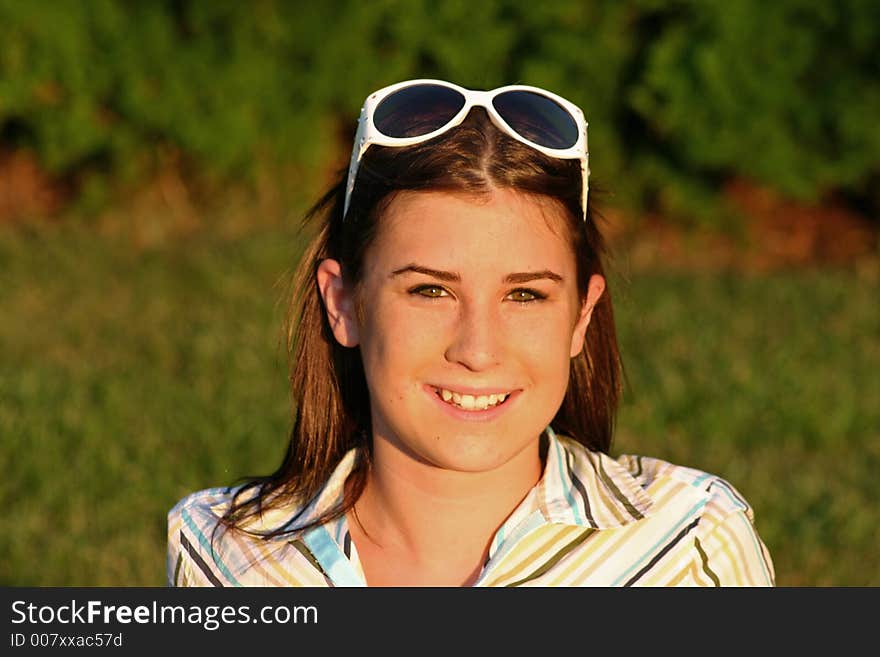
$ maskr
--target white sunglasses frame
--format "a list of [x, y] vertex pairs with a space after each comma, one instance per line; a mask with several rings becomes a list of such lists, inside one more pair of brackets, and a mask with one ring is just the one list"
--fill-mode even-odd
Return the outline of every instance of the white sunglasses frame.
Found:
[[[587, 123], [581, 108], [562, 97], [539, 87], [520, 85], [508, 85], [488, 91], [470, 90], [446, 81], [433, 79], [414, 79], [396, 83], [378, 90], [369, 95], [362, 106], [352, 152], [348, 173], [343, 213], [343, 220], [347, 215], [359, 165], [364, 154], [371, 145], [394, 147], [403, 147], [427, 141], [462, 123], [472, 108], [478, 106], [484, 108], [494, 124], [506, 134], [526, 145], [549, 156], [561, 159], [579, 159], [581, 164], [582, 180], [581, 207], [583, 220], [586, 221], [589, 172], [589, 155], [587, 145]], [[375, 110], [384, 99], [398, 90], [424, 84], [436, 85], [460, 92], [465, 100], [463, 107], [449, 122], [427, 134], [413, 137], [390, 137], [381, 133], [375, 125], [373, 119]], [[492, 101], [495, 96], [508, 91], [529, 91], [546, 97], [556, 102], [574, 118], [578, 131], [578, 137], [575, 145], [565, 149], [553, 149], [530, 141], [520, 135], [504, 120], [493, 106]]]

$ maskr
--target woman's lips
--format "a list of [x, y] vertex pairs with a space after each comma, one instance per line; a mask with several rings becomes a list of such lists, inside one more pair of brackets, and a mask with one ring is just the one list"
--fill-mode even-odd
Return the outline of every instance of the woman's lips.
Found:
[[436, 388], [435, 392], [445, 402], [467, 410], [485, 410], [496, 405], [503, 404], [509, 395], [508, 391], [503, 392], [479, 393], [472, 394], [455, 390], [444, 388]]
[[425, 385], [424, 389], [445, 412], [459, 419], [472, 420], [490, 420], [505, 412], [518, 395], [518, 391], [505, 391], [497, 390], [493, 391], [470, 389], [466, 391], [430, 385]]

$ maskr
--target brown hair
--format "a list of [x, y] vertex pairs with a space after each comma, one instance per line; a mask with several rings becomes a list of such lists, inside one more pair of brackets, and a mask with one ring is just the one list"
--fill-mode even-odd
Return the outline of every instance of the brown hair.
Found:
[[[348, 481], [346, 498], [341, 505], [309, 523], [310, 527], [341, 516], [351, 508], [363, 490], [370, 465], [371, 445], [370, 402], [359, 349], [341, 347], [332, 335], [317, 284], [316, 269], [324, 258], [340, 261], [346, 284], [355, 286], [360, 282], [365, 254], [374, 240], [381, 218], [394, 193], [401, 190], [441, 190], [474, 195], [487, 194], [493, 187], [510, 188], [548, 198], [564, 208], [565, 221], [577, 262], [577, 285], [580, 298], [585, 299], [590, 276], [603, 274], [604, 241], [595, 224], [592, 206], [588, 207], [586, 222], [581, 213], [581, 173], [579, 160], [563, 160], [546, 156], [498, 131], [482, 109], [473, 110], [463, 124], [428, 142], [403, 148], [370, 147], [361, 163], [347, 216], [343, 219], [345, 172], [306, 214], [306, 223], [318, 221], [317, 232], [294, 273], [292, 297], [288, 313], [287, 338], [292, 400], [297, 412], [283, 462], [273, 474], [251, 478], [238, 489], [221, 523], [227, 527], [237, 527], [266, 510], [295, 501], [303, 508], [317, 495], [345, 454], [352, 448], [360, 448], [358, 459]], [[621, 387], [621, 369], [610, 295], [607, 288], [594, 309], [582, 352], [572, 359], [568, 389], [552, 424], [554, 429], [577, 440], [590, 449], [606, 453], [610, 447]], [[296, 517], [263, 536], [287, 534]]]

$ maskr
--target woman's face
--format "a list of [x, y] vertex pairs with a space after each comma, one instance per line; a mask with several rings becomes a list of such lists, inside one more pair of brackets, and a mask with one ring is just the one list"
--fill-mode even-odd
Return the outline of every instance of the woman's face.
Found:
[[[594, 275], [585, 305], [578, 296], [574, 255], [556, 206], [532, 196], [498, 189], [487, 199], [440, 192], [402, 192], [395, 196], [381, 220], [377, 236], [365, 255], [364, 276], [358, 295], [362, 313], [348, 312], [347, 327], [338, 332], [344, 322], [330, 322], [341, 342], [360, 346], [371, 403], [374, 445], [378, 454], [385, 448], [420, 463], [462, 472], [487, 472], [517, 459], [538, 459], [538, 437], [556, 414], [567, 388], [570, 358], [581, 351], [591, 310], [605, 287], [602, 278]], [[348, 309], [356, 306], [349, 297]]]

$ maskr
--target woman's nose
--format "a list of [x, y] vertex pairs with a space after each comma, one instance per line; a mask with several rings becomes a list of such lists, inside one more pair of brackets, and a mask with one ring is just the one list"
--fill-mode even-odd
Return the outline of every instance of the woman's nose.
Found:
[[472, 371], [480, 371], [488, 369], [500, 363], [503, 334], [500, 319], [491, 308], [462, 305], [458, 315], [451, 339], [446, 351], [445, 356], [448, 361], [460, 364]]

